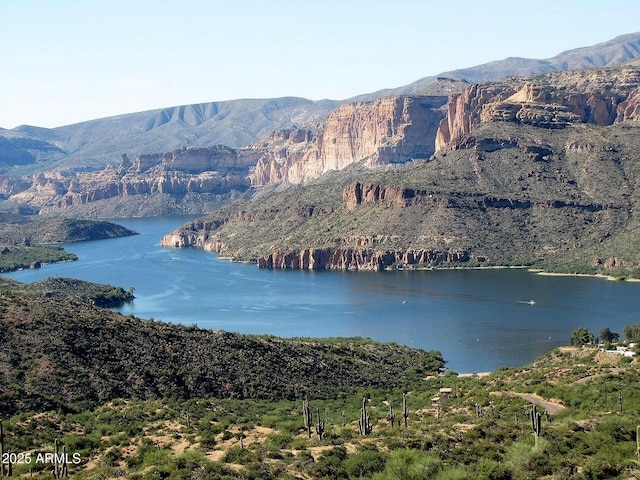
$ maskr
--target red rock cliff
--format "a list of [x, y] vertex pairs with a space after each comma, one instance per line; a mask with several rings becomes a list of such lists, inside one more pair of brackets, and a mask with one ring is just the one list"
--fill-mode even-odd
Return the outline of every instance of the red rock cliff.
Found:
[[640, 68], [631, 66], [617, 69], [594, 69], [552, 73], [528, 79], [470, 85], [462, 93], [452, 95], [447, 105], [445, 118], [441, 121], [436, 137], [436, 150], [456, 147], [464, 135], [469, 133], [481, 123], [503, 121], [532, 125], [547, 128], [562, 128], [573, 123], [588, 123], [598, 125], [608, 125], [618, 122], [637, 119], [640, 115]]
[[438, 110], [446, 101], [446, 97], [410, 97], [399, 96], [380, 99], [373, 102], [345, 104], [330, 114], [324, 127], [315, 131], [297, 130], [276, 132], [266, 139], [240, 150], [239, 154], [255, 158], [256, 164], [252, 177], [253, 186], [279, 182], [302, 183], [332, 170], [340, 170], [353, 163], [365, 161], [370, 165], [405, 162], [413, 158], [428, 158], [434, 151], [435, 134], [443, 114]]

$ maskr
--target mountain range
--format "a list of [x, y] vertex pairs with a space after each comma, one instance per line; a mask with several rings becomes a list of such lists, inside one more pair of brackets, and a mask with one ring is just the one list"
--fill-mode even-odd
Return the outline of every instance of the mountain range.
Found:
[[122, 153], [134, 158], [138, 155], [172, 151], [183, 146], [200, 146], [207, 147], [222, 144], [235, 149], [260, 140], [274, 130], [296, 128], [309, 128], [323, 123], [329, 113], [340, 105], [347, 103], [373, 100], [392, 95], [421, 94], [447, 94], [452, 92], [434, 87], [434, 81], [442, 77], [475, 83], [519, 75], [530, 75], [555, 71], [617, 65], [640, 57], [640, 32], [621, 36], [593, 46], [566, 51], [546, 60], [511, 58], [422, 78], [406, 86], [361, 95], [350, 99], [313, 101], [301, 98], [289, 97], [273, 99], [245, 99], [178, 106], [93, 120], [51, 129], [23, 125], [10, 130], [0, 129], [0, 174], [26, 173], [55, 169], [90, 170], [119, 162]]
[[[162, 244], [169, 247], [202, 247], [233, 259], [253, 262], [265, 268], [290, 268], [368, 270], [470, 266], [523, 265], [576, 272], [637, 276], [640, 271], [638, 211], [640, 90], [640, 34], [630, 34], [593, 47], [569, 51], [545, 61], [510, 59], [425, 79], [406, 87], [411, 94], [388, 90], [341, 102], [294, 99], [249, 100], [181, 107], [92, 121], [52, 130], [22, 127], [4, 133], [4, 144], [12, 146], [14, 165], [5, 165], [13, 174], [0, 177], [0, 192], [8, 203], [43, 214], [83, 217], [115, 217], [194, 213], [211, 213], [163, 237]], [[234, 145], [212, 144], [214, 135], [232, 137], [240, 132], [249, 135]], [[151, 148], [161, 142], [174, 149], [129, 155], [127, 144], [140, 151]], [[71, 144], [80, 146], [71, 154], [64, 153]]]

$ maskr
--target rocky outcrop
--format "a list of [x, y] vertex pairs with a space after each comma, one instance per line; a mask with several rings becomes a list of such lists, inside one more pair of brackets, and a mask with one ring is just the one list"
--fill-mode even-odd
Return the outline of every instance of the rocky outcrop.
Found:
[[276, 130], [260, 141], [238, 150], [222, 146], [206, 148], [182, 148], [171, 152], [137, 156], [132, 162], [125, 154], [117, 167], [111, 166], [99, 171], [73, 173], [55, 172], [40, 173], [21, 181], [4, 180], [0, 184], [0, 195], [42, 209], [68, 208], [117, 197], [162, 194], [183, 196], [190, 193], [218, 193], [277, 183], [304, 183], [329, 171], [342, 169], [351, 164], [363, 162], [368, 166], [402, 163], [415, 158], [426, 158], [433, 154], [436, 130], [444, 114], [439, 110], [446, 102], [447, 96], [420, 97], [396, 96], [373, 101], [345, 104], [329, 115], [325, 125], [310, 129]]
[[619, 122], [628, 121], [636, 121], [640, 120], [640, 87], [630, 93], [626, 100], [620, 103], [617, 108], [617, 116], [616, 120]]
[[343, 200], [348, 210], [352, 210], [361, 204], [387, 202], [398, 206], [405, 207], [418, 202], [424, 203], [427, 202], [432, 204], [437, 207], [446, 208], [453, 206], [453, 200], [434, 191], [419, 189], [397, 187], [397, 186], [358, 182], [345, 187], [342, 194]]
[[206, 250], [219, 251], [211, 248], [207, 248], [207, 242], [211, 232], [221, 227], [227, 221], [223, 219], [211, 219], [205, 220], [201, 218], [195, 220], [172, 232], [163, 236], [160, 243], [163, 247], [178, 248], [184, 248], [195, 247], [202, 248]]
[[361, 102], [345, 104], [330, 114], [324, 127], [316, 130], [294, 130], [274, 132], [269, 138], [240, 150], [239, 155], [256, 158], [256, 165], [252, 175], [252, 184], [259, 185], [282, 182], [291, 183], [304, 183], [329, 171], [342, 169], [349, 165], [364, 161], [370, 166], [405, 162], [413, 158], [427, 158], [434, 153], [435, 134], [443, 114], [439, 109], [447, 102], [444, 96], [426, 97], [396, 96], [384, 98], [373, 102]]
[[370, 249], [350, 248], [311, 248], [293, 252], [276, 252], [258, 259], [259, 268], [280, 269], [337, 270], [360, 271], [380, 271], [391, 268], [426, 268], [444, 264], [451, 266], [469, 261], [469, 253], [462, 251], [450, 251], [416, 250], [396, 251], [392, 250], [378, 251]]
[[574, 123], [587, 123], [602, 126], [638, 118], [640, 110], [640, 67], [629, 66], [616, 69], [602, 69], [580, 70], [542, 75], [528, 79], [513, 79], [509, 82], [499, 82], [470, 85], [462, 93], [452, 95], [447, 105], [445, 118], [441, 121], [436, 137], [436, 151], [459, 147], [459, 143], [481, 123], [504, 121], [535, 126], [549, 129], [562, 128]]
[[[182, 196], [192, 193], [224, 193], [233, 189], [242, 190], [250, 187], [247, 160], [236, 155], [235, 151], [226, 147], [219, 146], [208, 148], [182, 148], [173, 152], [151, 155], [141, 155], [132, 162], [124, 154], [118, 167], [111, 166], [99, 171], [74, 173], [58, 172], [39, 173], [32, 176], [30, 184], [25, 181], [22, 183], [5, 180], [0, 183], [0, 188], [6, 197], [17, 202], [44, 209], [66, 208], [118, 197], [164, 194]], [[28, 187], [16, 192], [17, 186]]]

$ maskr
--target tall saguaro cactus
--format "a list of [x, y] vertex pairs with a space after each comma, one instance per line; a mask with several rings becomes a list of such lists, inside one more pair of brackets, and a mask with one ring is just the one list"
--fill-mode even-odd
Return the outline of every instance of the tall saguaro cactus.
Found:
[[320, 416], [320, 410], [321, 409], [317, 408], [317, 422], [315, 425], [315, 429], [319, 440], [323, 440], [325, 431], [325, 422], [321, 421]]
[[4, 463], [2, 463], [4, 460], [5, 449], [3, 423], [0, 418], [0, 477], [6, 477], [4, 476], [11, 477], [13, 474], [13, 467], [11, 461], [10, 454], [7, 460], [6, 469]]
[[542, 430], [542, 416], [537, 410], [537, 406], [534, 405], [531, 414], [531, 421], [532, 429], [537, 439], [540, 435]]
[[405, 391], [403, 394], [403, 411], [404, 425], [406, 429], [408, 425], [408, 416], [407, 401], [406, 396], [407, 398], [407, 394]]
[[2, 463], [4, 459], [4, 439], [3, 424], [1, 418], [0, 421], [0, 477], [4, 477], [5, 475], [5, 470], [4, 463]]
[[396, 415], [393, 411], [393, 408], [391, 400], [389, 403], [389, 412], [387, 417], [389, 420], [392, 428], [393, 428]]
[[[55, 479], [68, 478], [68, 466], [66, 460], [66, 446], [63, 445], [62, 451], [62, 455], [60, 458], [59, 451], [58, 440], [55, 438], [54, 445], [55, 454], [54, 459], [54, 468], [53, 475]], [[58, 460], [62, 457], [62, 461]]]
[[372, 426], [370, 420], [370, 415], [367, 411], [366, 406], [366, 397], [363, 397], [361, 412], [360, 418], [358, 421], [359, 433], [362, 435], [369, 435], [372, 431]]
[[310, 410], [308, 398], [305, 398], [304, 402], [303, 403], [303, 414], [305, 427], [307, 431], [308, 435], [308, 438], [311, 438], [312, 434], [311, 430], [313, 422], [312, 421], [312, 417], [311, 410]]

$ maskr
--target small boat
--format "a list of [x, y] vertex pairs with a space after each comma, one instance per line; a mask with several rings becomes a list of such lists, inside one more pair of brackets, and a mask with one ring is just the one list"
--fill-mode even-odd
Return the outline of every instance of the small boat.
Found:
[[536, 302], [534, 300], [531, 300], [527, 301], [518, 301], [518, 303], [521, 303], [531, 305], [535, 305]]

